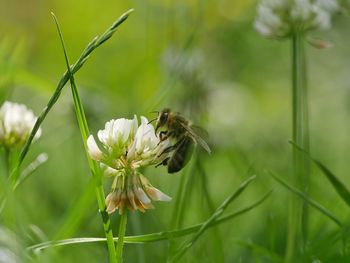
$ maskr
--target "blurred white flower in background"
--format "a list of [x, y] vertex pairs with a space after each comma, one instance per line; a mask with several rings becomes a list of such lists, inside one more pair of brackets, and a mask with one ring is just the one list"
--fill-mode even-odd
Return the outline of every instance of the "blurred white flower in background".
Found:
[[254, 23], [255, 29], [262, 35], [266, 37], [281, 38], [288, 37], [294, 29], [302, 30], [306, 31], [314, 29], [329, 29], [331, 26], [331, 19], [334, 13], [340, 10], [340, 7], [337, 0], [265, 0], [261, 0], [257, 8], [257, 16]]
[[162, 163], [168, 156], [168, 154], [162, 154], [165, 149], [170, 146], [170, 142], [167, 140], [160, 142], [155, 133], [154, 128], [145, 117], [141, 117], [141, 123], [138, 127], [138, 122], [135, 115], [134, 119], [124, 119], [124, 118], [108, 121], [105, 125], [105, 129], [98, 131], [98, 144], [91, 134], [87, 141], [88, 148], [91, 158], [99, 162], [104, 169], [106, 176], [116, 176], [112, 185], [112, 192], [107, 196], [106, 200], [107, 212], [111, 213], [118, 209], [121, 214], [127, 206], [131, 211], [138, 210], [144, 212], [146, 209], [153, 208], [151, 200], [158, 201], [169, 201], [172, 199], [152, 186], [146, 178], [138, 172], [139, 168]]
[[0, 263], [19, 263], [23, 261], [19, 258], [19, 252], [24, 250], [23, 249], [18, 242], [18, 237], [14, 233], [9, 230], [5, 228], [0, 226]]
[[[7, 101], [6, 100], [0, 109], [0, 144], [8, 148], [10, 148], [18, 146], [22, 146], [28, 138], [30, 134], [37, 119], [33, 112], [24, 105]], [[40, 128], [36, 134], [34, 139], [38, 139], [41, 135], [41, 130]]]
[[0, 263], [17, 263], [19, 262], [15, 254], [10, 250], [6, 248], [0, 247]]
[[[208, 130], [210, 134], [214, 134], [217, 135], [211, 138], [213, 144], [223, 147], [232, 147], [237, 145], [238, 134], [250, 135], [250, 130], [255, 132], [255, 128], [249, 127], [249, 123], [255, 123], [257, 126], [257, 120], [248, 118], [255, 118], [261, 110], [257, 104], [256, 100], [247, 87], [243, 86], [238, 83], [230, 82], [215, 82], [215, 88], [211, 92], [209, 97], [208, 110], [210, 120], [208, 124]], [[247, 114], [247, 112], [254, 112], [254, 114]], [[228, 109], [227, 105], [231, 105], [229, 109]]]

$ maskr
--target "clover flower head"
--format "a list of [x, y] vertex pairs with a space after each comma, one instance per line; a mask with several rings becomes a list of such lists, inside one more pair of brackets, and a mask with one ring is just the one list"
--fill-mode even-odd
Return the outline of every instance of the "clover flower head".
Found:
[[[37, 119], [31, 110], [26, 107], [25, 105], [11, 102], [5, 101], [0, 110], [0, 144], [8, 148], [10, 148], [18, 146], [22, 146], [28, 138], [32, 130]], [[36, 134], [34, 139], [38, 139], [41, 135], [41, 130], [40, 128]]]
[[147, 179], [137, 170], [140, 168], [161, 163], [168, 157], [168, 153], [163, 153], [166, 148], [170, 146], [169, 140], [160, 141], [156, 135], [154, 128], [145, 117], [141, 116], [141, 123], [139, 126], [136, 115], [133, 119], [118, 119], [108, 121], [105, 125], [105, 129], [98, 131], [98, 143], [91, 134], [87, 140], [88, 150], [91, 158], [99, 162], [104, 171], [105, 175], [115, 177], [112, 186], [112, 192], [107, 196], [106, 201], [107, 212], [111, 213], [118, 209], [121, 214], [125, 209], [145, 211], [145, 209], [153, 208], [151, 201], [170, 201], [171, 198], [152, 186]]
[[340, 8], [337, 0], [261, 0], [257, 8], [257, 16], [254, 23], [255, 29], [262, 35], [266, 37], [279, 38], [288, 37], [296, 27], [299, 30], [308, 31], [314, 29], [320, 29], [322, 30], [331, 28], [331, 19], [334, 13], [338, 11]]

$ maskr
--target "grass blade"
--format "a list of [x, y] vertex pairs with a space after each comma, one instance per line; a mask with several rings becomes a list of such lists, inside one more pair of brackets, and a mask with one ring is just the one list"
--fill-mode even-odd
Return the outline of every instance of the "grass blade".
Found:
[[[191, 234], [200, 230], [204, 222], [196, 225], [178, 230], [167, 231], [149, 234], [133, 236], [124, 236], [124, 243], [146, 243], [155, 242], [174, 239], [175, 238], [179, 238]], [[75, 244], [89, 243], [96, 242], [105, 242], [107, 238], [96, 238], [89, 237], [85, 238], [73, 238], [55, 241], [50, 241], [41, 243], [28, 247], [27, 250], [32, 252], [37, 253], [44, 249]], [[213, 227], [221, 224], [232, 219], [248, 212], [255, 208], [261, 204], [271, 195], [271, 191], [270, 191], [257, 201], [250, 205], [236, 212], [233, 212], [214, 221], [209, 224], [209, 227]], [[114, 241], [117, 242], [119, 238], [114, 238]]]
[[[46, 106], [42, 111], [39, 116], [33, 128], [29, 137], [21, 151], [20, 155], [18, 159], [15, 167], [10, 176], [10, 180], [13, 185], [15, 184], [20, 174], [20, 167], [29, 150], [33, 140], [39, 128], [44, 120], [51, 109], [55, 104], [60, 96], [62, 90], [65, 85], [68, 81], [71, 76], [67, 70], [57, 85], [56, 89]], [[115, 21], [109, 29], [99, 38], [95, 37], [87, 46], [77, 61], [74, 65], [70, 67], [72, 74], [76, 73], [84, 64], [91, 53], [98, 47], [111, 37], [115, 32], [120, 25], [127, 19], [129, 15], [133, 10], [133, 8], [122, 15], [119, 19]]]
[[289, 190], [300, 197], [310, 205], [318, 210], [323, 214], [329, 218], [334, 222], [340, 227], [344, 226], [343, 225], [339, 219], [328, 210], [318, 203], [306, 195], [305, 193], [290, 185], [286, 182], [271, 172], [269, 172], [270, 174], [276, 181]]
[[169, 262], [177, 262], [184, 254], [198, 239], [205, 231], [210, 225], [212, 223], [220, 217], [229, 204], [237, 198], [256, 177], [257, 176], [252, 176], [249, 178], [241, 184], [239, 188], [228, 197], [217, 209], [207, 221], [203, 223], [199, 230], [197, 231], [195, 235], [174, 254], [174, 256], [169, 259]]
[[333, 186], [339, 195], [347, 204], [350, 208], [350, 193], [348, 189], [346, 187], [330, 170], [320, 162], [312, 159], [313, 161], [326, 176]]
[[283, 262], [283, 258], [277, 253], [261, 245], [256, 244], [251, 242], [240, 241], [236, 242], [241, 246], [253, 251], [253, 253], [258, 255], [258, 257], [262, 258], [262, 257], [266, 258], [267, 262], [276, 262], [274, 263], [280, 262], [282, 263]]
[[346, 186], [331, 172], [328, 168], [319, 161], [313, 158], [312, 157], [309, 152], [299, 146], [295, 143], [291, 141], [289, 142], [297, 149], [302, 152], [315, 163], [316, 166], [320, 169], [330, 182], [338, 194], [347, 204], [350, 208], [350, 193]]
[[106, 211], [105, 201], [104, 203], [105, 197], [103, 188], [101, 185], [101, 176], [99, 172], [99, 168], [97, 164], [90, 157], [88, 153], [87, 141], [89, 130], [84, 111], [76, 86], [73, 74], [71, 70], [69, 65], [69, 61], [65, 46], [63, 37], [57, 19], [53, 13], [51, 13], [54, 19], [59, 35], [64, 54], [66, 64], [69, 75], [72, 93], [76, 115], [85, 149], [89, 164], [92, 175], [95, 180], [95, 185], [96, 193], [99, 209], [103, 213], [102, 215], [103, 226], [107, 242], [108, 249], [109, 255], [109, 262], [117, 262], [117, 256], [114, 244], [113, 237], [113, 233], [110, 227], [110, 220], [109, 216]]
[[27, 179], [28, 179], [30, 175], [31, 175], [43, 164], [48, 160], [48, 156], [46, 153], [42, 153], [38, 155], [35, 160], [28, 165], [22, 172], [21, 175], [18, 179], [14, 186], [14, 190], [22, 183]]

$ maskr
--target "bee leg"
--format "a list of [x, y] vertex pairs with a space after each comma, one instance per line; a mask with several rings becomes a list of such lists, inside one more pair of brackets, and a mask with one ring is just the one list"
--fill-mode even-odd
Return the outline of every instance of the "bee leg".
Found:
[[161, 131], [159, 134], [159, 139], [160, 139], [157, 145], [159, 145], [159, 144], [172, 136], [173, 136], [174, 132], [165, 131]]
[[174, 150], [175, 150], [177, 145], [176, 144], [171, 146], [170, 146], [164, 149], [157, 157], [159, 157], [166, 153], [168, 153]]
[[169, 132], [167, 131], [162, 131], [159, 133], [159, 137], [160, 141], [159, 143], [167, 139], [168, 137], [166, 134]]
[[159, 144], [165, 140], [174, 136], [175, 134], [175, 132], [173, 131], [161, 131], [159, 134], [159, 136], [160, 140], [158, 144]]
[[170, 158], [171, 157], [169, 157], [165, 159], [160, 163], [155, 166], [156, 168], [162, 165], [165, 166], [167, 166], [168, 162]]
[[173, 145], [170, 146], [164, 149], [158, 156], [159, 157], [164, 154], [167, 153], [172, 152], [170, 151], [176, 150], [177, 147], [184, 142], [185, 138], [186, 137], [182, 138]]

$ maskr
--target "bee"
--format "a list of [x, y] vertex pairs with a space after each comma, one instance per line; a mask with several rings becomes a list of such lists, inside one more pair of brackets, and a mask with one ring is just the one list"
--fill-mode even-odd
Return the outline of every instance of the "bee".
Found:
[[[168, 107], [159, 112], [156, 120], [156, 124], [155, 133], [159, 138], [161, 142], [169, 138], [175, 140], [174, 144], [166, 148], [160, 155], [171, 152], [170, 156], [166, 158], [163, 162], [156, 166], [162, 165], [167, 166], [168, 173], [175, 173], [181, 170], [188, 162], [193, 153], [194, 145], [198, 144], [204, 148], [209, 154], [211, 151], [208, 145], [195, 131], [198, 127], [191, 124], [188, 120], [183, 117], [178, 113], [172, 112]], [[158, 134], [158, 132], [161, 128], [161, 130]]]

